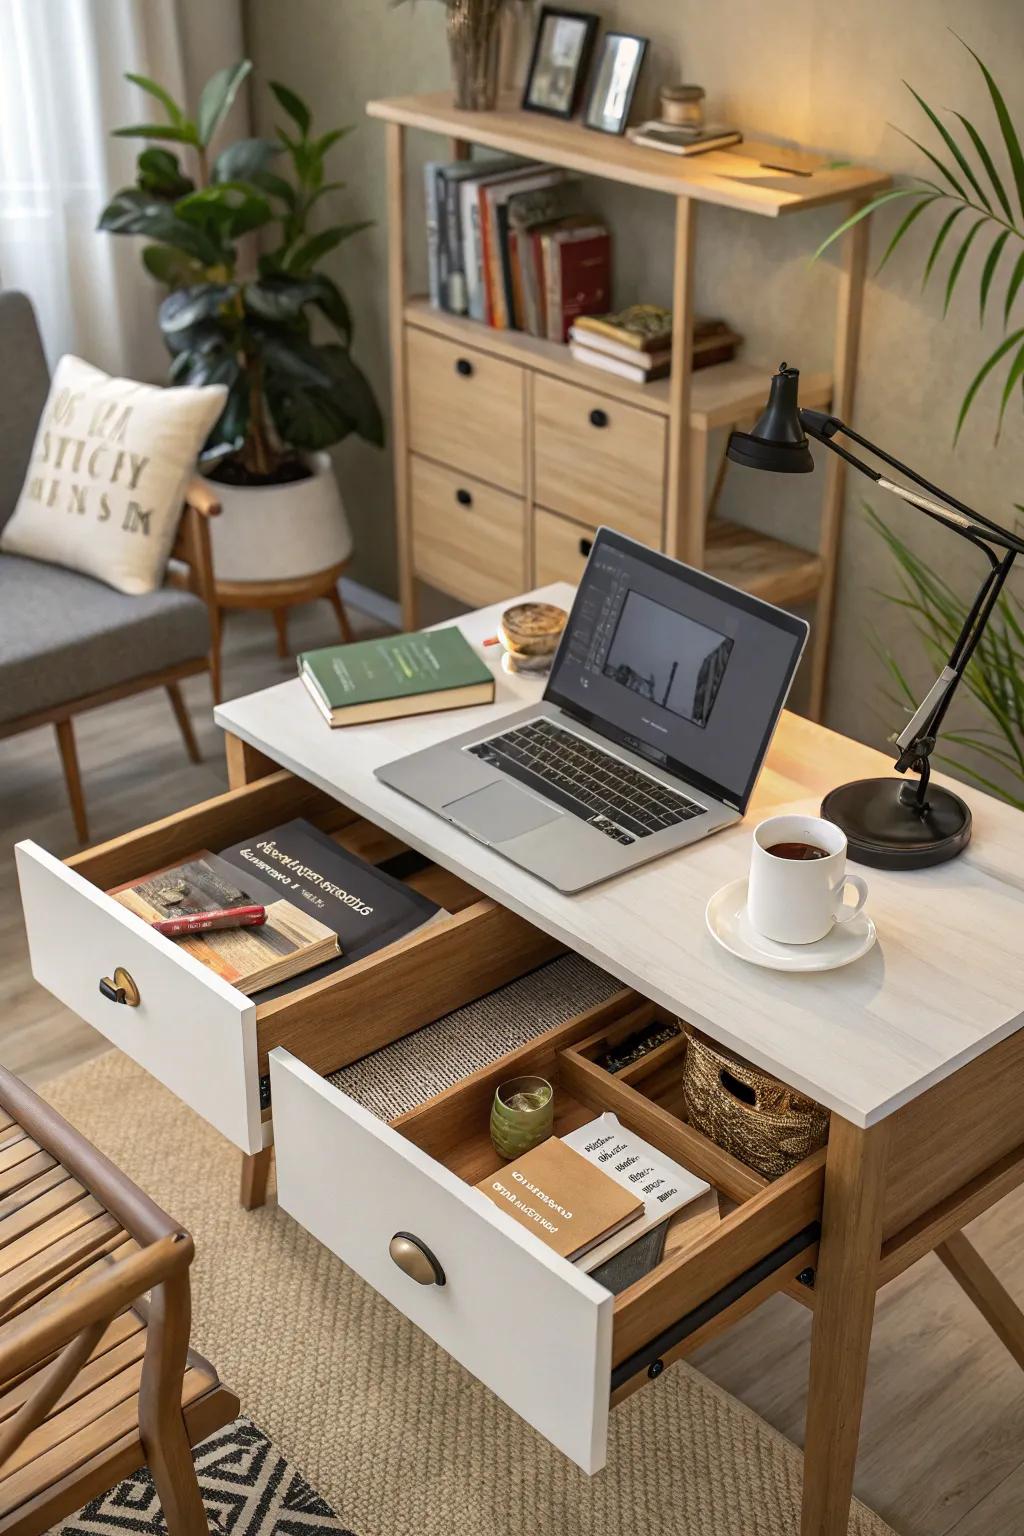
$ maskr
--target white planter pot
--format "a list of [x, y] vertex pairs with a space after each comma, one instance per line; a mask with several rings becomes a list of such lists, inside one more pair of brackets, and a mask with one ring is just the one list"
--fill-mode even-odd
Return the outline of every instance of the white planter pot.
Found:
[[222, 506], [221, 514], [210, 521], [215, 579], [219, 582], [274, 582], [309, 576], [344, 562], [352, 552], [352, 534], [329, 456], [322, 451], [307, 457], [313, 473], [305, 480], [280, 485], [245, 487], [205, 481]]

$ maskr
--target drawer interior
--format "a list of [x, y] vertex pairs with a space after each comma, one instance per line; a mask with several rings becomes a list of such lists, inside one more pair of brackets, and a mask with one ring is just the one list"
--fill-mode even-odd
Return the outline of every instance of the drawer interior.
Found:
[[[613, 1110], [624, 1125], [712, 1185], [711, 1192], [671, 1217], [663, 1257], [656, 1267], [614, 1297], [612, 1392], [619, 1397], [643, 1380], [653, 1364], [684, 1354], [773, 1292], [787, 1286], [815, 1262], [825, 1154], [816, 1153], [772, 1184], [685, 1122], [680, 1075], [687, 1042], [676, 1019], [627, 989], [501, 1058], [415, 1108], [389, 1121], [393, 1128], [471, 1185], [504, 1165], [489, 1141], [489, 1112], [496, 1086], [509, 1077], [535, 1073], [550, 1079], [555, 1089], [555, 1134], [565, 1134], [605, 1110]], [[603, 1063], [608, 1054], [651, 1025], [677, 1031], [633, 1064], [610, 1072]]]
[[332, 1070], [367, 1054], [555, 956], [558, 945], [454, 875], [288, 772], [282, 771], [68, 859], [67, 864], [102, 891], [188, 858], [203, 847], [215, 851], [295, 817], [305, 818], [352, 853], [394, 876], [442, 907], [445, 913], [407, 936], [327, 976], [265, 1001], [254, 993], [258, 1074], [268, 1074], [267, 1052], [281, 1044], [318, 1071]]

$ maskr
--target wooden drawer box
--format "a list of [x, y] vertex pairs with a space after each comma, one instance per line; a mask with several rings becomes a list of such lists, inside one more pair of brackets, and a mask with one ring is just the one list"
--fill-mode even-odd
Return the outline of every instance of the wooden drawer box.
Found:
[[475, 607], [497, 602], [530, 584], [525, 568], [525, 506], [520, 499], [469, 476], [413, 455], [410, 460], [413, 565], [416, 576], [430, 585]]
[[665, 419], [598, 393], [542, 375], [536, 376], [534, 396], [534, 501], [580, 522], [596, 525], [607, 523], [622, 532], [659, 548], [661, 544], [666, 462], [667, 429]]
[[538, 507], [534, 511], [534, 584], [541, 585], [557, 581], [567, 581], [577, 585], [582, 576], [596, 530], [591, 526], [571, 521]]
[[[818, 1153], [771, 1185], [681, 1121], [681, 1035], [613, 1078], [593, 1059], [659, 1014], [628, 989], [495, 1062], [391, 1123], [381, 1121], [283, 1048], [271, 1052], [279, 1201], [294, 1217], [587, 1473], [604, 1466], [609, 1405], [646, 1379], [652, 1363], [677, 1358], [787, 1284], [815, 1260], [823, 1185], [824, 1153]], [[471, 1187], [502, 1165], [488, 1140], [489, 1109], [497, 1082], [527, 1072], [547, 1076], [556, 1086], [556, 1132], [565, 1132], [609, 1108], [629, 1127], [706, 1179], [737, 1208], [723, 1215], [714, 1192], [675, 1217], [660, 1265], [617, 1296], [558, 1256]], [[396, 1234], [412, 1237], [439, 1265], [443, 1283], [414, 1279], [392, 1260], [388, 1246]]]
[[[559, 952], [556, 943], [447, 872], [414, 856], [419, 867], [406, 878], [451, 914], [328, 977], [262, 1003], [241, 993], [104, 893], [106, 889], [186, 858], [202, 848], [214, 849], [303, 815], [370, 862], [381, 862], [405, 851], [404, 846], [298, 778], [282, 771], [61, 862], [30, 841], [17, 845], [16, 856], [33, 973], [38, 981], [246, 1152], [258, 1151], [268, 1137], [260, 1106], [260, 1076], [267, 1073], [268, 1051], [279, 1044], [321, 1071], [334, 1070], [513, 979]], [[120, 965], [129, 971], [141, 993], [138, 1007], [121, 1006], [100, 994], [98, 981]]]
[[411, 326], [406, 331], [406, 359], [408, 379], [409, 448], [414, 452], [475, 476], [508, 491], [521, 494], [524, 490], [524, 377], [522, 368], [473, 348], [464, 347]]

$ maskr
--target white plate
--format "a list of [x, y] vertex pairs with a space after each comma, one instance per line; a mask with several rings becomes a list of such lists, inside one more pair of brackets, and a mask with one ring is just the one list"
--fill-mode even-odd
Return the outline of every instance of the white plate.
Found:
[[877, 938], [874, 922], [863, 912], [844, 924], [836, 924], [824, 939], [808, 945], [787, 945], [767, 939], [755, 930], [749, 920], [746, 903], [747, 881], [740, 878], [721, 888], [710, 898], [706, 910], [706, 923], [710, 933], [720, 945], [741, 959], [760, 966], [785, 971], [825, 971], [845, 966], [860, 958], [872, 948]]

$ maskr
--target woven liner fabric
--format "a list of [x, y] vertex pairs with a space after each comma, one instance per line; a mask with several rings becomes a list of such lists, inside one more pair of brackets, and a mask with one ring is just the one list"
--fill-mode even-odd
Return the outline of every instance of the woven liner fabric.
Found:
[[380, 1119], [390, 1119], [411, 1109], [512, 1050], [584, 1010], [596, 1006], [621, 988], [621, 983], [580, 956], [566, 955], [329, 1076], [328, 1080]]
[[[802, 1459], [795, 1448], [751, 1411], [681, 1362], [612, 1411], [607, 1467], [592, 1479], [583, 1474], [276, 1206], [273, 1192], [267, 1207], [247, 1214], [238, 1204], [239, 1152], [126, 1057], [113, 1050], [43, 1087], [48, 1100], [195, 1235], [193, 1342], [240, 1396], [244, 1410], [358, 1536], [490, 1536], [519, 1529], [546, 1536], [798, 1536]], [[879, 1517], [855, 1503], [849, 1528], [853, 1536], [895, 1536]]]

